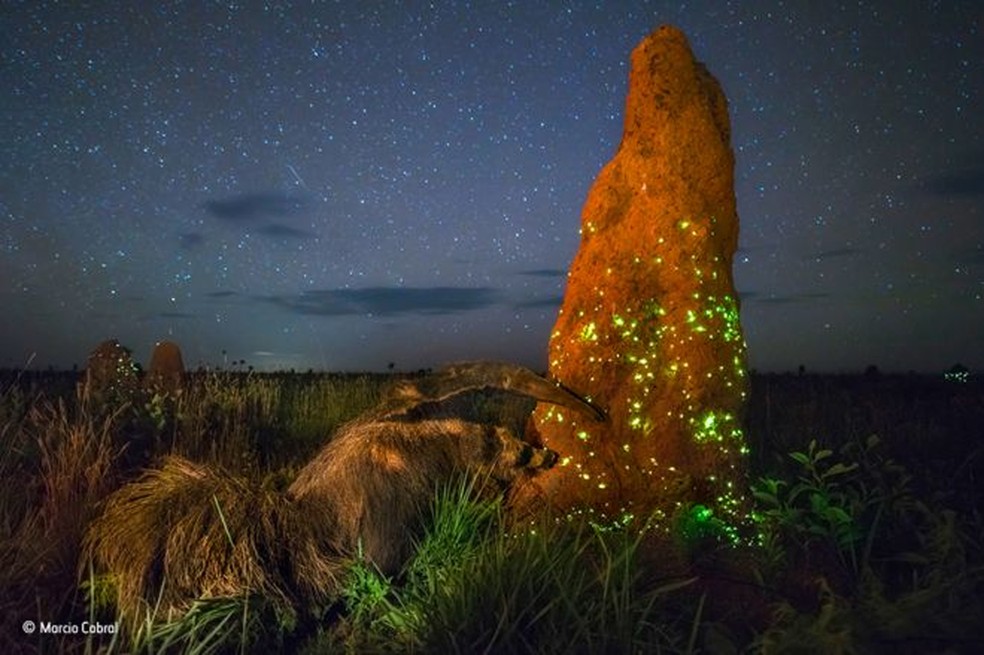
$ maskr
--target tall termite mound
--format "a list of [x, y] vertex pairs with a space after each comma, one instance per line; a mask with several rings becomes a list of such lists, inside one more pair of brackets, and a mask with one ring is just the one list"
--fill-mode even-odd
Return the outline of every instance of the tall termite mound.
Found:
[[699, 505], [725, 520], [738, 517], [742, 505], [745, 444], [740, 424], [746, 394], [745, 351], [731, 264], [737, 247], [738, 223], [733, 181], [734, 167], [727, 102], [719, 83], [693, 55], [683, 32], [665, 25], [646, 37], [633, 51], [622, 141], [613, 159], [602, 169], [589, 193], [582, 212], [581, 243], [569, 273], [564, 300], [549, 343], [549, 376], [583, 393], [609, 412], [609, 420], [601, 425], [558, 406], [539, 404], [530, 422], [529, 436], [561, 454], [561, 465], [534, 478], [514, 499], [522, 506], [545, 503], [562, 513], [587, 508], [613, 518], [673, 514]]
[[172, 341], [164, 340], [156, 343], [152, 352], [145, 382], [145, 386], [152, 390], [161, 392], [174, 393], [182, 386], [185, 375], [185, 369], [182, 354], [179, 346]]

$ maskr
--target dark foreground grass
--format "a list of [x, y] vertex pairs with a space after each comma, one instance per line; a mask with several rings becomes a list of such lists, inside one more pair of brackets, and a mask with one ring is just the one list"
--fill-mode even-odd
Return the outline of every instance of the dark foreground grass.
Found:
[[[307, 546], [313, 528], [282, 505], [282, 493], [298, 466], [316, 449], [322, 436], [375, 402], [385, 377], [221, 375], [198, 376], [176, 396], [139, 394], [96, 408], [60, 377], [49, 386], [38, 377], [0, 385], [0, 652], [211, 652], [770, 653], [984, 653], [984, 520], [979, 509], [984, 417], [984, 389], [909, 376], [864, 378], [754, 376], [748, 424], [756, 513], [742, 548], [724, 547], [713, 530], [681, 530], [686, 561], [662, 561], [653, 545], [683, 525], [632, 524], [611, 530], [586, 521], [511, 525], [499, 499], [476, 493], [473, 480], [436, 493], [433, 522], [401, 576], [388, 580], [362, 561], [324, 563]], [[118, 634], [23, 634], [25, 620], [120, 625]], [[151, 462], [157, 473], [140, 473]]]
[[358, 563], [351, 569], [344, 596], [347, 611], [341, 628], [309, 644], [307, 652], [328, 652], [339, 646], [361, 652], [490, 653], [578, 653], [687, 652], [701, 622], [700, 603], [675, 592], [694, 583], [694, 578], [680, 578], [657, 585], [644, 584], [638, 567], [640, 535], [597, 530], [587, 523], [575, 525], [552, 523], [536, 527], [507, 526], [498, 500], [474, 500], [467, 482], [437, 493], [433, 523], [407, 567], [404, 579], [397, 584], [382, 577], [366, 564]]

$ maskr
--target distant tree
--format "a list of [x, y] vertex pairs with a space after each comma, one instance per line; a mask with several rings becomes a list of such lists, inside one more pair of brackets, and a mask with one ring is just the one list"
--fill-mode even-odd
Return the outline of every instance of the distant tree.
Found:
[[806, 369], [805, 365], [801, 364], [798, 367], [798, 375], [801, 376], [805, 375], [806, 371]]
[[880, 370], [875, 364], [869, 364], [866, 368], [864, 372], [864, 377], [871, 379], [879, 378], [880, 374]]

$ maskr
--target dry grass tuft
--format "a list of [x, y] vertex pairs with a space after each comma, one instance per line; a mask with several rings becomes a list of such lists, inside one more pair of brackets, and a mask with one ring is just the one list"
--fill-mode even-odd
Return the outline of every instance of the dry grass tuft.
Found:
[[[99, 417], [83, 411], [75, 415], [64, 403], [38, 398], [22, 420], [6, 422], [0, 430], [0, 444], [3, 450], [0, 465], [7, 486], [3, 495], [0, 540], [0, 632], [19, 631], [20, 620], [41, 616], [66, 617], [71, 610], [75, 586], [77, 555], [83, 533], [96, 505], [112, 488], [115, 455], [112, 440], [117, 414]], [[37, 452], [37, 467], [28, 465], [21, 453]]]
[[63, 403], [37, 407], [32, 410], [31, 421], [35, 426], [44, 426], [38, 437], [41, 459], [41, 477], [43, 494], [39, 513], [47, 536], [60, 551], [58, 557], [62, 570], [71, 571], [77, 558], [78, 546], [85, 526], [92, 517], [95, 505], [113, 488], [115, 452], [113, 442], [113, 435], [119, 412], [107, 416], [95, 417], [84, 413], [79, 417], [72, 417]]
[[307, 518], [310, 514], [279, 491], [264, 487], [260, 482], [169, 455], [159, 469], [147, 471], [142, 477], [111, 494], [101, 515], [91, 524], [83, 544], [82, 568], [93, 562], [97, 571], [107, 570], [115, 581], [119, 613], [133, 628], [151, 612], [164, 613], [167, 620], [182, 615], [195, 599], [260, 595], [279, 610], [292, 613], [303, 606], [321, 607], [333, 597], [342, 561], [321, 552], [317, 546], [324, 528]]

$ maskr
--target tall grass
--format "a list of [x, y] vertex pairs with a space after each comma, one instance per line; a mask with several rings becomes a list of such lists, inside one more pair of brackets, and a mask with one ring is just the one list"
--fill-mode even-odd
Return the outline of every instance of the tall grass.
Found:
[[[304, 376], [287, 385], [278, 377], [217, 374], [197, 374], [176, 394], [164, 395], [136, 389], [99, 402], [71, 377], [59, 373], [56, 386], [48, 388], [37, 373], [4, 377], [0, 402], [0, 531], [0, 651], [67, 647], [79, 638], [23, 635], [21, 625], [24, 620], [62, 622], [85, 619], [89, 613], [77, 578], [82, 533], [100, 511], [103, 498], [142, 467], [169, 453], [192, 453], [201, 460], [250, 474], [250, 483], [237, 491], [222, 487], [219, 496], [244, 498], [230, 509], [241, 533], [253, 531], [253, 510], [282, 500], [277, 491], [306, 450], [314, 450], [337, 426], [376, 402], [381, 376]], [[151, 653], [167, 632], [166, 612], [142, 607], [143, 627], [135, 633]], [[260, 526], [253, 542], [269, 546], [282, 540], [283, 525]], [[202, 551], [201, 545], [189, 542], [182, 563], [187, 577], [195, 578], [197, 567], [206, 570], [193, 554]], [[111, 588], [113, 581], [81, 571], [93, 600]], [[285, 606], [273, 593], [257, 593], [253, 607], [264, 607], [282, 614]], [[318, 556], [312, 545], [291, 551], [300, 560], [315, 562]], [[118, 535], [121, 553], [143, 536], [132, 532]], [[221, 603], [215, 600], [204, 614], [198, 606], [191, 616], [214, 616]], [[261, 575], [253, 588], [236, 592], [270, 591]], [[290, 528], [286, 532], [304, 540], [305, 529]], [[298, 448], [285, 447], [295, 430]], [[270, 511], [267, 515], [289, 521], [296, 519]], [[209, 516], [197, 527], [207, 535]], [[136, 615], [132, 607], [120, 617], [129, 619]], [[250, 552], [237, 561], [252, 562]], [[230, 596], [233, 605], [246, 595]], [[220, 590], [209, 590], [213, 598], [221, 597]], [[314, 575], [312, 585], [324, 578]]]
[[94, 516], [95, 506], [114, 486], [113, 466], [117, 453], [113, 438], [118, 412], [96, 417], [83, 409], [71, 410], [64, 400], [52, 401], [39, 395], [29, 411], [18, 422], [10, 419], [0, 429], [3, 442], [0, 451], [0, 467], [5, 475], [0, 507], [4, 530], [0, 537], [0, 588], [5, 589], [0, 599], [0, 612], [3, 618], [2, 633], [7, 636], [19, 634], [22, 621], [40, 616], [61, 617], [71, 616], [80, 610], [75, 582], [79, 548], [85, 528]]
[[[283, 507], [283, 491], [296, 469], [341, 424], [375, 403], [385, 378], [377, 376], [274, 376], [215, 373], [193, 375], [178, 394], [139, 391], [103, 406], [70, 391], [74, 381], [62, 375], [50, 386], [38, 375], [0, 384], [0, 652], [249, 652], [304, 649], [313, 652], [563, 652], [984, 653], [978, 617], [984, 614], [984, 519], [979, 509], [984, 391], [887, 378], [870, 388], [856, 381], [755, 379], [748, 429], [756, 481], [759, 545], [748, 554], [717, 547], [714, 557], [735, 562], [727, 589], [695, 556], [686, 576], [655, 558], [645, 530], [630, 525], [606, 532], [584, 521], [512, 526], [499, 500], [466, 483], [438, 492], [432, 522], [400, 577], [386, 579], [364, 561], [332, 562], [332, 577], [317, 572], [318, 551], [302, 517]], [[124, 619], [128, 630], [114, 637], [24, 636], [19, 628], [23, 620], [79, 621]], [[95, 524], [106, 556], [97, 566], [79, 566], [82, 534]], [[764, 604], [772, 611], [749, 629], [742, 622]], [[498, 406], [474, 409], [501, 418]], [[741, 586], [748, 604], [728, 590]]]
[[303, 462], [342, 424], [358, 415], [377, 401], [382, 380], [379, 376], [291, 376], [221, 373], [194, 374], [177, 395], [153, 394], [142, 399], [143, 428], [155, 434], [156, 450], [236, 469], [273, 470]]
[[638, 560], [642, 534], [628, 530], [602, 531], [586, 522], [577, 524], [549, 522], [538, 527], [509, 530], [499, 500], [476, 499], [471, 483], [462, 483], [437, 493], [433, 523], [418, 546], [399, 584], [383, 578], [364, 562], [357, 563], [350, 572], [345, 598], [348, 612], [346, 646], [358, 652], [487, 653], [696, 652], [692, 632], [700, 622], [700, 602], [679, 592], [694, 583], [694, 579], [676, 579], [657, 585], [644, 585]]

